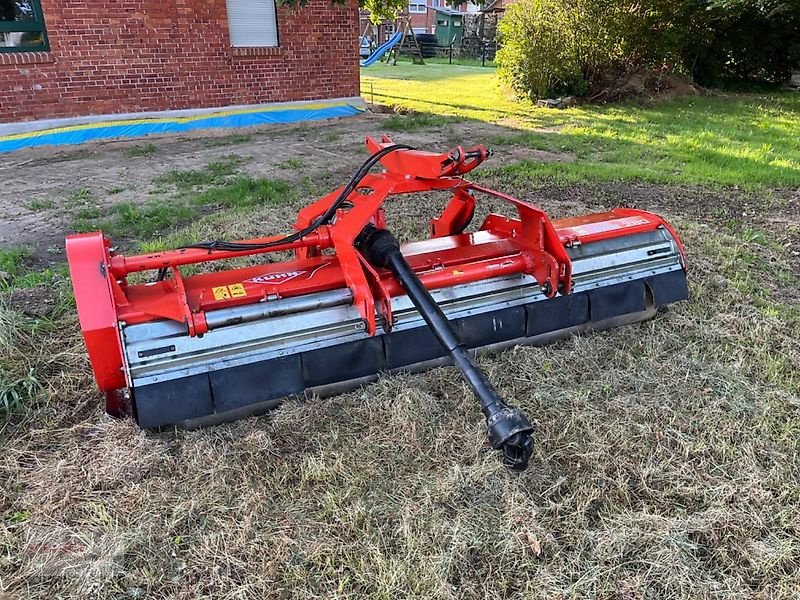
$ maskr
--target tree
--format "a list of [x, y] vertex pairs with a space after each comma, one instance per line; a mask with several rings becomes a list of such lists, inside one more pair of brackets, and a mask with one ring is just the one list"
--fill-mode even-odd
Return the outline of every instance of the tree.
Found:
[[659, 82], [659, 73], [676, 72], [689, 76], [702, 85], [715, 85], [733, 80], [778, 83], [787, 79], [791, 70], [800, 66], [800, 0], [519, 0], [508, 8], [499, 26], [502, 46], [496, 57], [500, 75], [522, 96], [538, 97], [565, 94], [582, 94], [595, 86], [605, 90], [607, 84], [636, 73]]
[[[359, 0], [359, 7], [369, 11], [373, 22], [378, 22], [382, 20], [392, 20], [405, 11], [410, 0]], [[445, 0], [447, 5], [456, 6], [468, 1], [474, 4], [480, 5], [484, 3], [484, 0]], [[294, 5], [298, 5], [303, 6], [307, 4], [308, 0], [277, 0], [279, 4]], [[331, 0], [338, 4], [344, 4], [346, 0]]]

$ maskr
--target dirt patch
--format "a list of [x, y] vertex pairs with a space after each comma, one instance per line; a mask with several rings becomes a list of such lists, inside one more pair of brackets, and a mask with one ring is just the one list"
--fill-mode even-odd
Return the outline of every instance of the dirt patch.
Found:
[[656, 69], [618, 72], [614, 70], [609, 70], [594, 78], [586, 98], [590, 102], [614, 102], [634, 98], [656, 100], [666, 100], [681, 96], [696, 96], [706, 93], [705, 89], [680, 76]]
[[7, 294], [5, 299], [7, 308], [14, 310], [26, 316], [38, 318], [44, 318], [49, 316], [54, 310], [59, 297], [52, 288], [42, 285], [30, 288], [13, 289]]
[[[38, 266], [63, 261], [63, 236], [71, 233], [73, 221], [85, 211], [108, 212], [109, 207], [124, 203], [143, 204], [155, 198], [170, 196], [157, 182], [159, 177], [172, 170], [184, 171], [201, 169], [207, 164], [232, 157], [241, 159], [240, 173], [288, 181], [299, 187], [308, 182], [322, 194], [342, 184], [366, 157], [363, 141], [367, 135], [377, 136], [386, 132], [382, 125], [387, 117], [376, 114], [368, 114], [360, 117], [295, 125], [250, 128], [231, 131], [211, 131], [181, 136], [152, 136], [136, 140], [97, 142], [74, 148], [34, 148], [10, 154], [0, 167], [0, 177], [5, 183], [0, 199], [0, 248], [29, 247]], [[452, 121], [443, 126], [389, 134], [395, 139], [417, 147], [442, 151], [456, 145], [468, 146], [480, 142], [498, 128], [486, 124]], [[497, 154], [492, 163], [508, 164], [518, 160], [571, 161], [570, 155], [514, 147]]]

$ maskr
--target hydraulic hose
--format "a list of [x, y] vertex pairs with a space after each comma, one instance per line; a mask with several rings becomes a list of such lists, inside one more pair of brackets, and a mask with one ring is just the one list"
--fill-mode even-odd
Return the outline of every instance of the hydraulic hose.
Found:
[[356, 241], [356, 245], [373, 265], [388, 269], [399, 282], [436, 338], [453, 361], [478, 400], [487, 422], [488, 437], [493, 449], [503, 449], [505, 467], [515, 471], [526, 470], [533, 449], [532, 424], [521, 411], [506, 404], [464, 346], [453, 326], [402, 255], [398, 242], [391, 232], [368, 225]]

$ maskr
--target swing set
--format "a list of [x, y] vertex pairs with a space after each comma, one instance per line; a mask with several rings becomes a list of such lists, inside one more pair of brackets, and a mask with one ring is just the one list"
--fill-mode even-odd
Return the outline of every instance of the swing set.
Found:
[[[411, 27], [411, 18], [407, 11], [397, 17], [394, 24], [395, 33], [382, 44], [376, 46], [370, 56], [360, 63], [362, 67], [367, 67], [384, 58], [387, 64], [391, 61], [391, 65], [395, 66], [401, 49], [405, 47], [407, 37], [411, 40], [406, 49], [410, 52], [414, 64], [425, 64], [420, 45]], [[371, 40], [377, 39], [379, 34], [379, 26], [368, 22], [360, 38], [363, 39], [369, 35]]]

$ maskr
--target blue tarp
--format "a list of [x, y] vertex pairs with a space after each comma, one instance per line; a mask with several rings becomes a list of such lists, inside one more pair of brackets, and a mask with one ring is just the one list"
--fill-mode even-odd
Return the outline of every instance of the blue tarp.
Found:
[[267, 124], [284, 123], [350, 116], [363, 112], [364, 108], [345, 102], [322, 102], [316, 103], [288, 104], [265, 107], [244, 108], [207, 113], [188, 117], [116, 120], [27, 132], [0, 137], [0, 152], [7, 152], [23, 148], [47, 145], [60, 145], [79, 144], [92, 140], [122, 137], [135, 137], [161, 133], [176, 133], [208, 128], [231, 128]]

